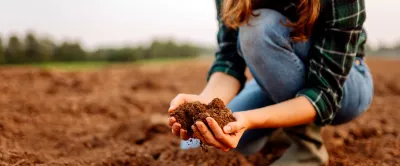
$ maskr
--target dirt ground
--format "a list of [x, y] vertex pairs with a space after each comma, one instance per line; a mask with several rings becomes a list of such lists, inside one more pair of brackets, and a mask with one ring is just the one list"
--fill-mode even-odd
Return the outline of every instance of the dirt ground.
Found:
[[[206, 73], [210, 65], [210, 61], [201, 60], [196, 62], [184, 62], [154, 66], [116, 66], [94, 71], [73, 72], [48, 71], [41, 69], [22, 67], [4, 67], [0, 69], [0, 165], [194, 165], [267, 165], [278, 156], [280, 151], [268, 147], [262, 152], [246, 157], [234, 152], [225, 153], [211, 148], [207, 154], [200, 149], [185, 151], [179, 150], [179, 139], [172, 136], [169, 128], [166, 124], [167, 118], [167, 110], [170, 100], [178, 93], [199, 93], [204, 86]], [[375, 96], [372, 106], [364, 115], [350, 123], [334, 127], [325, 127], [322, 134], [330, 155], [330, 165], [400, 165], [400, 61], [379, 60], [370, 58], [368, 62], [373, 72], [375, 81]]]

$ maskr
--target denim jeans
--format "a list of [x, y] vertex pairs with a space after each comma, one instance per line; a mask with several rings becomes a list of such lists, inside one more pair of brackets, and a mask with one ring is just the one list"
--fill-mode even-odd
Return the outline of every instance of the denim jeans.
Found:
[[[253, 80], [247, 82], [243, 90], [228, 104], [228, 108], [235, 112], [244, 111], [263, 107], [293, 98], [298, 91], [302, 89], [305, 83], [306, 73], [307, 68], [306, 63], [310, 46], [309, 42], [301, 42], [294, 43], [290, 41], [290, 29], [282, 25], [280, 22], [286, 19], [281, 13], [268, 9], [255, 10], [259, 15], [250, 21], [250, 25], [240, 26], [239, 33], [238, 51], [245, 60], [248, 67], [254, 78]], [[351, 121], [367, 110], [372, 100], [373, 94], [373, 83], [369, 68], [362, 58], [357, 58], [357, 63], [354, 64], [344, 85], [343, 97], [340, 110], [336, 114], [332, 125], [342, 124]], [[254, 129], [246, 131], [242, 137], [236, 149], [236, 150], [245, 154], [254, 153], [262, 149], [269, 135], [276, 129]], [[198, 147], [197, 141], [193, 141], [192, 143], [183, 141], [181, 147], [185, 149], [192, 147]]]

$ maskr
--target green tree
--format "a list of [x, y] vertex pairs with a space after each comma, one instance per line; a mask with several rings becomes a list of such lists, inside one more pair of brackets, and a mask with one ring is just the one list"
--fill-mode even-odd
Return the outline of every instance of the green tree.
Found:
[[71, 43], [65, 42], [59, 46], [56, 50], [56, 54], [54, 58], [55, 60], [60, 61], [81, 61], [86, 60], [86, 53], [82, 48], [79, 43]]
[[53, 41], [48, 38], [42, 38], [39, 43], [40, 43], [40, 48], [39, 52], [40, 58], [39, 58], [41, 62], [49, 61], [53, 59], [54, 57], [57, 46], [55, 45]]
[[179, 46], [179, 48], [177, 49], [181, 50], [177, 53], [176, 54], [177, 57], [187, 57], [198, 56], [200, 53], [200, 49], [196, 47], [186, 44], [184, 45]]
[[145, 57], [148, 58], [176, 58], [191, 57], [200, 55], [201, 49], [189, 44], [179, 45], [173, 41], [172, 40], [166, 41], [160, 41], [154, 40], [150, 46], [147, 52]]
[[36, 38], [34, 34], [29, 32], [26, 36], [25, 41], [26, 48], [25, 49], [25, 53], [26, 61], [29, 62], [42, 62], [49, 61], [53, 55], [55, 51], [56, 45], [48, 38], [44, 38], [40, 39]]
[[172, 41], [163, 42], [163, 41], [154, 40], [149, 48], [147, 56], [149, 57], [147, 58], [159, 58], [172, 57], [175, 55], [176, 51], [176, 44]]
[[92, 61], [104, 61], [108, 59], [108, 51], [105, 49], [99, 49], [95, 51], [90, 53], [87, 57], [87, 60]]
[[40, 61], [41, 57], [40, 52], [41, 54], [40, 45], [33, 33], [30, 32], [29, 34], [28, 32], [25, 38], [25, 59], [26, 61], [24, 62], [36, 62]]
[[134, 57], [135, 55], [136, 59], [145, 59], [147, 51], [147, 49], [146, 49], [141, 46], [140, 46], [136, 48], [135, 47]]
[[113, 62], [127, 62], [136, 60], [135, 54], [135, 50], [131, 48], [124, 48], [120, 49], [114, 49], [110, 50], [107, 60]]
[[20, 63], [24, 62], [24, 51], [22, 43], [20, 41], [16, 35], [11, 35], [13, 36], [10, 36], [6, 50], [5, 57], [7, 63]]
[[161, 53], [158, 53], [162, 51], [161, 48], [161, 44], [162, 46], [161, 42], [160, 42], [156, 40], [155, 40], [151, 43], [150, 47], [149, 47], [145, 57], [146, 59], [157, 58], [157, 55]]
[[1, 35], [0, 38], [0, 64], [4, 64], [5, 62], [4, 48], [3, 45]]

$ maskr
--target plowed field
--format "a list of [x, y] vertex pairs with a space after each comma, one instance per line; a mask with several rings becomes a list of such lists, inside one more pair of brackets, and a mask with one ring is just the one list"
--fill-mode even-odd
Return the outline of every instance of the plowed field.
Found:
[[[199, 149], [184, 151], [179, 149], [179, 139], [172, 135], [166, 123], [168, 118], [167, 109], [172, 98], [179, 93], [199, 93], [205, 84], [206, 73], [212, 61], [206, 60], [177, 62], [168, 64], [145, 66], [132, 65], [116, 66], [90, 71], [55, 71], [26, 67], [4, 67], [0, 69], [0, 165], [155, 165], [267, 165], [280, 154], [268, 147], [263, 152], [250, 156], [243, 156], [234, 152], [227, 153], [209, 148], [207, 153]], [[359, 118], [347, 124], [334, 127], [325, 127], [322, 134], [330, 155], [330, 165], [400, 165], [400, 61], [386, 60], [381, 60], [370, 58], [368, 62], [374, 75], [375, 89], [375, 96], [371, 108]]]

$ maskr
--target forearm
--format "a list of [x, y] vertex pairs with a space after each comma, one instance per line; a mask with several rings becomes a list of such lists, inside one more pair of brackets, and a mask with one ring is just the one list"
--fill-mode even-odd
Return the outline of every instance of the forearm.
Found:
[[225, 104], [229, 103], [236, 95], [238, 92], [241, 86], [239, 81], [233, 77], [221, 72], [217, 72], [212, 75], [211, 75], [210, 79], [207, 84], [203, 91], [200, 95], [212, 100], [213, 98], [217, 98], [217, 97], [224, 101]]
[[316, 117], [316, 111], [314, 107], [310, 101], [306, 97], [302, 96], [284, 102], [269, 106], [257, 109], [244, 112], [244, 116], [248, 119], [250, 128], [276, 128], [297, 126], [299, 125], [313, 123]]

